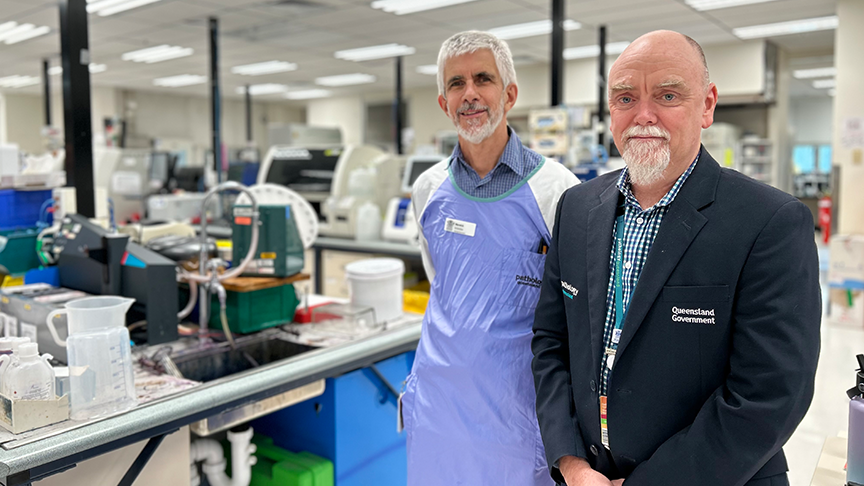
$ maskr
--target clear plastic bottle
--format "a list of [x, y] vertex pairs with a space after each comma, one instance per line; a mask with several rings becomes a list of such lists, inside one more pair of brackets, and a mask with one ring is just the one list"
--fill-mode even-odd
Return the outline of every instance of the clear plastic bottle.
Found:
[[6, 394], [4, 374], [12, 362], [18, 359], [18, 348], [21, 344], [30, 342], [30, 338], [26, 337], [4, 337], [0, 339], [0, 393]]
[[19, 356], [7, 369], [4, 378], [7, 397], [17, 400], [49, 400], [55, 398], [54, 391], [55, 380], [53, 368], [48, 362], [52, 357], [48, 353], [40, 357], [38, 351], [38, 343], [24, 343], [19, 346]]

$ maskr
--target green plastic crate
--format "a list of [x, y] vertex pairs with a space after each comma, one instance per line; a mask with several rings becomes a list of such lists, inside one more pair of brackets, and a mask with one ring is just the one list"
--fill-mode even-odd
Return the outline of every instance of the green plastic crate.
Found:
[[41, 263], [36, 252], [36, 239], [38, 235], [38, 230], [34, 229], [26, 229], [24, 230], [14, 230], [0, 231], [0, 236], [7, 238], [6, 246], [0, 254], [0, 264], [6, 267], [11, 274], [22, 274], [32, 269], [39, 267]]
[[255, 435], [252, 442], [258, 447], [255, 455], [258, 459], [257, 463], [252, 469], [252, 475], [250, 486], [333, 486], [335, 482], [333, 462], [307, 452], [293, 453], [273, 445], [273, 439], [259, 435]]
[[[228, 291], [226, 314], [231, 332], [243, 334], [255, 332], [293, 321], [294, 315], [299, 301], [293, 284], [286, 284], [276, 287], [246, 292]], [[220, 309], [218, 299], [214, 297], [211, 300], [211, 311], [209, 320], [211, 328], [221, 329]]]

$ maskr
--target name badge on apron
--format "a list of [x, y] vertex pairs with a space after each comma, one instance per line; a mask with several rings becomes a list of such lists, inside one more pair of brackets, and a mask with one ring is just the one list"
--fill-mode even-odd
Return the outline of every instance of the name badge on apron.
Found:
[[451, 218], [447, 218], [445, 222], [445, 231], [466, 236], [473, 237], [475, 236], [476, 228], [476, 224], [468, 222], [456, 220]]

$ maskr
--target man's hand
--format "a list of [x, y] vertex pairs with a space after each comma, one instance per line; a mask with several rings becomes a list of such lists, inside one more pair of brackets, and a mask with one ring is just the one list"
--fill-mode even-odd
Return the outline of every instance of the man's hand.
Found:
[[624, 482], [624, 479], [619, 479], [611, 481], [611, 482], [613, 486], [623, 486]]
[[568, 486], [611, 486], [612, 484], [605, 476], [593, 470], [586, 460], [572, 456], [563, 456], [559, 462], [559, 468]]

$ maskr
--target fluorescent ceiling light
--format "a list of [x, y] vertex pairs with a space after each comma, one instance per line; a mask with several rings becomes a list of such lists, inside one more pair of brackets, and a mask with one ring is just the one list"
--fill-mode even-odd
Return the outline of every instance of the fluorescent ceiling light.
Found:
[[284, 98], [295, 100], [299, 100], [319, 98], [327, 97], [331, 95], [331, 91], [322, 89], [310, 89], [312, 90], [307, 90], [288, 92], [284, 94]]
[[[288, 86], [281, 84], [258, 84], [258, 85], [249, 85], [250, 94], [253, 96], [273, 94], [283, 93], [287, 91]], [[246, 94], [246, 88], [244, 85], [235, 89], [237, 94]]]
[[821, 68], [809, 69], [797, 70], [793, 71], [793, 76], [798, 79], [808, 79], [826, 77], [831, 77], [835, 76], [837, 71], [835, 67], [828, 67], [826, 68]]
[[372, 8], [381, 10], [398, 15], [402, 15], [441, 8], [461, 4], [468, 3], [477, 0], [378, 0], [371, 3]]
[[703, 11], [726, 8], [754, 4], [765, 3], [776, 0], [685, 0], [685, 3], [698, 11]]
[[836, 29], [838, 25], [838, 16], [831, 16], [768, 24], [758, 25], [733, 29], [733, 34], [742, 39], [750, 39], [809, 32]]
[[836, 79], [822, 79], [818, 80], [814, 80], [812, 84], [814, 88], [818, 89], [835, 88], [836, 86]]
[[316, 78], [315, 83], [319, 85], [331, 87], [351, 85], [366, 84], [375, 82], [377, 78], [373, 75], [358, 73], [352, 73], [354, 74], [339, 75]]
[[270, 61], [252, 64], [238, 66], [232, 67], [232, 73], [249, 76], [254, 76], [292, 71], [297, 70], [298, 64], [281, 61]]
[[97, 1], [88, 1], [87, 11], [90, 13], [94, 13], [102, 17], [113, 15], [122, 12], [160, 1], [161, 0], [101, 0]]
[[20, 25], [15, 22], [7, 22], [0, 25], [0, 41], [4, 41], [6, 45], [11, 45], [44, 35], [50, 32], [51, 28], [47, 26], [36, 27], [34, 24], [22, 24]]
[[[553, 28], [553, 24], [551, 20], [542, 20], [540, 21], [523, 23], [490, 29], [487, 31], [500, 39], [506, 40], [536, 36], [550, 34]], [[569, 31], [576, 30], [581, 28], [581, 23], [569, 19], [564, 21], [564, 30]]]
[[366, 47], [362, 48], [338, 51], [334, 53], [334, 58], [352, 61], [363, 61], [410, 55], [416, 52], [415, 48], [399, 44], [392, 43], [390, 44]]
[[437, 64], [431, 64], [429, 65], [421, 65], [416, 68], [416, 72], [427, 75], [437, 75], [438, 71], [438, 68]]
[[149, 63], [148, 64], [165, 61], [182, 57], [191, 56], [195, 51], [191, 48], [184, 48], [179, 46], [162, 45], [125, 53], [120, 58], [126, 61], [139, 62]]
[[26, 76], [14, 75], [0, 78], [0, 87], [5, 88], [20, 88], [39, 84], [41, 78], [33, 76]]
[[[91, 74], [95, 74], [107, 71], [107, 66], [104, 64], [99, 64], [91, 63], [89, 66], [89, 71]], [[48, 73], [50, 75], [58, 75], [62, 74], [63, 70], [62, 66], [56, 66], [49, 68]]]
[[185, 74], [174, 76], [154, 79], [153, 83], [157, 86], [168, 87], [181, 87], [207, 83], [208, 78], [206, 76]]
[[25, 41], [47, 34], [51, 31], [51, 28], [47, 26], [41, 26], [15, 36], [10, 36], [6, 39], [5, 44], [10, 45], [16, 44]]
[[[600, 47], [597, 45], [591, 45], [587, 46], [583, 46], [564, 49], [563, 56], [565, 60], [569, 60], [596, 57], [600, 55]], [[606, 55], [614, 55], [621, 54], [629, 44], [629, 42], [615, 42], [606, 44], [605, 51]]]
[[13, 29], [18, 25], [17, 22], [13, 21], [9, 21], [2, 24], [0, 24], [0, 34], [1, 34], [8, 31]]

